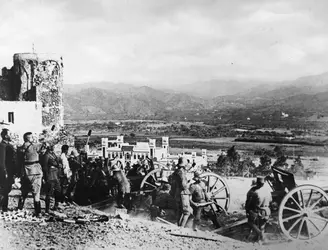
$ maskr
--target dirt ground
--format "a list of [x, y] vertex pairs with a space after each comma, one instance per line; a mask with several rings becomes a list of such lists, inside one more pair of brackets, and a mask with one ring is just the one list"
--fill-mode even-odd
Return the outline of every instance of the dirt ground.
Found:
[[[270, 239], [267, 245], [260, 245], [252, 243], [248, 243], [208, 232], [194, 232], [188, 229], [181, 230], [175, 226], [167, 225], [157, 222], [152, 222], [143, 218], [134, 218], [122, 215], [122, 218], [115, 218], [111, 216], [108, 222], [92, 222], [80, 225], [69, 222], [45, 222], [46, 217], [42, 220], [31, 222], [30, 219], [12, 220], [6, 220], [0, 219], [0, 249], [204, 249], [254, 249], [277, 250], [283, 248], [293, 250], [313, 249], [320, 250], [327, 249], [328, 239], [327, 234], [310, 242], [287, 242], [280, 233], [278, 229], [268, 228]], [[231, 178], [227, 180], [231, 193], [231, 204], [229, 210], [231, 212], [235, 211], [242, 212], [242, 206], [245, 201], [246, 194], [251, 184], [252, 179], [240, 178]], [[62, 206], [62, 213], [66, 214], [70, 218], [82, 213], [94, 213], [90, 209], [71, 206], [67, 207]], [[326, 186], [328, 182], [326, 178], [319, 178], [314, 180], [304, 181], [295, 181], [300, 185], [306, 183], [314, 184], [318, 186]], [[17, 190], [10, 194], [15, 196], [10, 198], [10, 208], [17, 207]], [[171, 235], [171, 233], [186, 234], [199, 237], [212, 238], [210, 239], [202, 239], [186, 237], [182, 237]], [[33, 211], [32, 203], [32, 199], [29, 197], [26, 207], [26, 211]], [[249, 228], [240, 228], [239, 236], [245, 233]], [[104, 212], [97, 212], [97, 214], [104, 214]], [[42, 207], [44, 210], [44, 202], [42, 202]]]

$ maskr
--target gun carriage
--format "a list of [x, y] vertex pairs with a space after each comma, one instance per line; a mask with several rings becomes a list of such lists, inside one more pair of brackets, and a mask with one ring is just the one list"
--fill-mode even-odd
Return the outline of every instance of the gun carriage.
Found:
[[[319, 187], [311, 184], [297, 185], [293, 174], [285, 170], [276, 167], [272, 167], [272, 173], [265, 178], [272, 190], [272, 203], [270, 204], [271, 214], [270, 223], [277, 225], [285, 237], [290, 240], [307, 241], [326, 234], [328, 230], [328, 187]], [[214, 231], [227, 236], [234, 228], [248, 225], [247, 224], [247, 218], [234, 224], [225, 226], [221, 228]]]

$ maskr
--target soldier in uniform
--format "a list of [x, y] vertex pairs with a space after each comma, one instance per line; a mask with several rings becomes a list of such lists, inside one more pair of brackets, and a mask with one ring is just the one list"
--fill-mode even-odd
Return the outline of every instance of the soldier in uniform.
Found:
[[38, 218], [41, 212], [40, 195], [42, 180], [43, 173], [42, 168], [39, 162], [39, 153], [41, 152], [42, 146], [41, 144], [34, 144], [32, 134], [31, 132], [28, 132], [23, 135], [24, 143], [20, 148], [20, 153], [23, 167], [22, 172], [22, 177], [21, 196], [18, 203], [18, 209], [23, 209], [25, 201], [30, 191], [32, 192], [34, 201], [35, 214]]
[[61, 201], [63, 202], [68, 201], [68, 196], [67, 192], [70, 184], [72, 175], [72, 171], [71, 171], [68, 159], [68, 154], [69, 146], [67, 145], [63, 145], [61, 148], [61, 153], [60, 160], [61, 158], [62, 169], [59, 175], [60, 176], [61, 192]]
[[257, 177], [256, 183], [251, 188], [247, 194], [247, 198], [245, 206], [247, 218], [248, 218], [248, 224], [250, 225], [251, 229], [255, 231], [257, 235], [257, 240], [261, 242], [261, 241], [265, 241], [264, 233], [266, 224], [268, 220], [271, 213], [269, 206], [272, 200], [271, 191], [264, 186], [265, 182], [264, 177]]
[[187, 162], [186, 158], [182, 157], [181, 156], [178, 160], [178, 164], [177, 168], [172, 175], [171, 182], [172, 190], [171, 188], [171, 193], [174, 197], [176, 202], [176, 209], [177, 221], [179, 226], [184, 227], [188, 221], [189, 218], [191, 213], [192, 213], [192, 209], [190, 205], [190, 193], [188, 187], [188, 183], [186, 175], [186, 171], [185, 168], [187, 164]]
[[15, 173], [15, 166], [14, 157], [15, 151], [12, 145], [9, 143], [11, 140], [8, 129], [3, 129], [1, 133], [1, 136], [2, 140], [0, 144], [0, 204], [3, 212], [6, 212], [8, 209], [8, 197], [9, 193], [10, 193], [14, 178], [13, 177]]
[[46, 185], [45, 189], [46, 193], [45, 204], [46, 205], [45, 210], [46, 213], [49, 213], [51, 196], [54, 196], [55, 200], [55, 204], [54, 205], [53, 210], [56, 210], [58, 206], [60, 198], [61, 192], [61, 190], [59, 178], [59, 170], [61, 167], [60, 161], [56, 155], [55, 155], [53, 146], [48, 144], [47, 146], [46, 144], [46, 151], [42, 158], [41, 163], [43, 171], [43, 177]]
[[124, 204], [129, 207], [126, 208], [128, 209], [132, 208], [129, 206], [131, 205], [130, 200], [130, 193], [131, 189], [129, 181], [126, 177], [124, 172], [116, 163], [112, 168], [113, 174], [113, 178], [118, 186], [117, 203], [117, 207], [120, 208], [125, 208]]
[[194, 230], [197, 230], [197, 225], [199, 225], [203, 208], [201, 204], [206, 202], [210, 200], [206, 192], [206, 188], [205, 184], [201, 181], [200, 175], [198, 172], [194, 172], [194, 183], [190, 185], [191, 201], [191, 205], [193, 209], [194, 214], [193, 227]]

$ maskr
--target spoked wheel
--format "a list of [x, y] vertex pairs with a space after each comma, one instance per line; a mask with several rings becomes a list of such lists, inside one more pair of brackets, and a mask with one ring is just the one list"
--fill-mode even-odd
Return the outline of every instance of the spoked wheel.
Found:
[[225, 180], [220, 176], [216, 174], [207, 172], [200, 175], [202, 179], [206, 186], [206, 190], [208, 195], [215, 201], [218, 206], [222, 208], [226, 211], [228, 210], [230, 203], [230, 191], [228, 186]]
[[285, 236], [292, 240], [309, 240], [327, 232], [328, 218], [328, 195], [319, 187], [312, 185], [301, 185], [291, 190], [283, 199], [280, 205], [278, 219], [279, 225]]
[[162, 170], [160, 169], [155, 169], [148, 173], [143, 179], [140, 185], [140, 191], [146, 193], [151, 193], [159, 187], [161, 186], [161, 184]]

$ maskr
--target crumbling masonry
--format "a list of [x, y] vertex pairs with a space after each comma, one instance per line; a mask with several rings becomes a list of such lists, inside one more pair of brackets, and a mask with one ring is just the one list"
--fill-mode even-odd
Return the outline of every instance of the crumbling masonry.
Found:
[[2, 71], [2, 76], [0, 76], [0, 101], [32, 101], [42, 103], [42, 124], [45, 129], [48, 129], [54, 125], [58, 128], [63, 126], [63, 112], [64, 114], [62, 93], [63, 85], [63, 60], [61, 56], [50, 54], [21, 53], [13, 55], [14, 64], [11, 69], [3, 68]]

